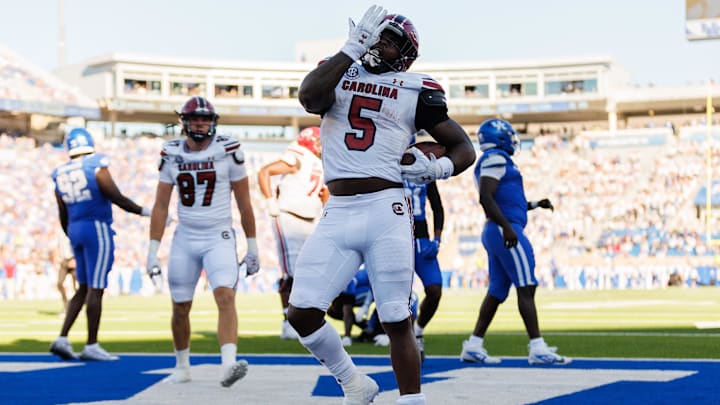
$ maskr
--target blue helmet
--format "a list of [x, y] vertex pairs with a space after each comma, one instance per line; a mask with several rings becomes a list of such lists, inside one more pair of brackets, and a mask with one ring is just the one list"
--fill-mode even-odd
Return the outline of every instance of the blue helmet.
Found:
[[66, 136], [65, 143], [69, 156], [72, 157], [79, 155], [93, 153], [95, 152], [93, 139], [90, 133], [85, 128], [73, 128]]
[[510, 123], [503, 119], [493, 118], [482, 123], [478, 130], [478, 139], [481, 151], [483, 151], [494, 148], [499, 148], [512, 155], [519, 146], [519, 140], [515, 131]]

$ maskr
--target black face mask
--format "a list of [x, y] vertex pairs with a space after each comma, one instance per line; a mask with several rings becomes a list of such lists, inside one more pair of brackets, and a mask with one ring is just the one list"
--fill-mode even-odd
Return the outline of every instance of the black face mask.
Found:
[[401, 35], [397, 34], [393, 30], [387, 29], [381, 34], [381, 40], [393, 46], [397, 51], [399, 55], [396, 59], [389, 61], [382, 58], [378, 49], [372, 48], [363, 56], [362, 61], [363, 66], [368, 72], [376, 74], [392, 71], [398, 72], [405, 71], [414, 58], [408, 58], [406, 55], [411, 52], [414, 48], [410, 40]]
[[195, 132], [191, 131], [190, 121], [188, 116], [182, 117], [183, 129], [186, 135], [195, 141], [200, 142], [215, 135], [217, 118], [215, 118], [211, 121], [210, 126], [207, 133], [203, 133]]

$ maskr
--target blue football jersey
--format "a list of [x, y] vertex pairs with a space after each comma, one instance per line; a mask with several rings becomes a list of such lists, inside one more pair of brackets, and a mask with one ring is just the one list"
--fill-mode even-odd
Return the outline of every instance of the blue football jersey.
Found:
[[368, 275], [363, 264], [360, 268], [354, 277], [343, 292], [344, 294], [353, 295], [355, 296], [355, 306], [362, 306], [367, 296], [371, 291], [371, 289]]
[[474, 170], [475, 182], [479, 188], [481, 176], [488, 176], [498, 179], [499, 183], [494, 195], [494, 199], [503, 214], [510, 223], [521, 225], [524, 229], [527, 223], [527, 202], [524, 190], [522, 176], [518, 168], [512, 160], [509, 154], [502, 150], [493, 148], [484, 152], [476, 164]]
[[404, 181], [404, 186], [407, 194], [411, 201], [413, 216], [414, 221], [426, 221], [426, 215], [427, 185], [424, 184], [420, 185], [411, 183], [407, 181]]
[[97, 221], [112, 223], [112, 203], [100, 190], [95, 175], [98, 169], [109, 167], [109, 159], [105, 154], [95, 153], [71, 160], [57, 167], [52, 174], [52, 178], [55, 184], [55, 189], [59, 194], [67, 207], [68, 219], [70, 223], [81, 221]]

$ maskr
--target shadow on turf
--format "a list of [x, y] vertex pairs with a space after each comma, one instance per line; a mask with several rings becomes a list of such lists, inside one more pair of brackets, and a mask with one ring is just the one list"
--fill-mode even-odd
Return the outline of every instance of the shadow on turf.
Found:
[[[717, 342], [718, 338], [716, 333], [699, 333], [688, 330], [672, 331], [678, 336], [672, 336], [667, 330], [657, 331], [654, 335], [649, 330], [645, 335], [625, 334], [621, 331], [579, 331], [579, 335], [572, 335], [567, 332], [560, 333], [546, 332], [544, 337], [550, 345], [558, 346], [561, 354], [573, 357], [598, 358], [656, 358], [679, 359], [720, 359], [720, 354], [717, 350]], [[259, 354], [309, 354], [297, 340], [281, 340], [278, 336], [241, 336], [238, 341], [238, 353]], [[104, 338], [101, 331], [99, 339], [106, 350], [116, 353], [172, 353], [173, 348], [171, 339], [154, 339], [139, 337], [116, 339]], [[491, 354], [498, 356], [527, 356], [528, 339], [523, 333], [489, 332], [485, 340], [485, 346]], [[468, 334], [445, 334], [441, 335], [425, 334], [425, 350], [428, 355], [456, 356], [460, 353], [463, 340], [468, 339]], [[0, 344], [0, 352], [21, 353], [47, 353], [52, 340], [28, 339], [19, 339], [9, 343]], [[194, 331], [191, 340], [192, 353], [219, 353], [218, 345], [215, 332], [205, 331]], [[383, 355], [389, 354], [389, 347], [377, 347], [370, 343], [355, 343], [346, 349], [351, 355], [360, 354]], [[81, 338], [74, 338], [71, 333], [70, 339], [76, 352], [81, 350], [84, 342]]]
[[[284, 340], [276, 336], [243, 336], [238, 339], [238, 353], [265, 354], [308, 354], [307, 350], [296, 340]], [[102, 345], [107, 351], [115, 353], [173, 353], [173, 345], [171, 339], [145, 339], [141, 337], [129, 339], [115, 339], [103, 338], [101, 330], [99, 339]], [[51, 340], [29, 339], [18, 339], [10, 343], [0, 344], [0, 352], [11, 353], [45, 353], [49, 351]], [[203, 331], [194, 331], [191, 340], [191, 349], [193, 353], [218, 353], [219, 349], [215, 332]], [[377, 347], [368, 343], [359, 343], [347, 349], [352, 354], [387, 354], [390, 350], [386, 347]], [[69, 337], [75, 351], [81, 351], [84, 344], [83, 337], [74, 338], [71, 332]]]

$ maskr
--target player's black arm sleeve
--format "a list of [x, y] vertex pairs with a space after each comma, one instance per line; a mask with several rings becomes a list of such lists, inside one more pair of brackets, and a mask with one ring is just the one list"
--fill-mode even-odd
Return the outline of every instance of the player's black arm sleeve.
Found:
[[430, 205], [433, 213], [434, 237], [440, 237], [444, 226], [444, 210], [438, 188], [437, 189], [437, 184], [434, 180], [433, 182], [429, 183], [427, 187], [427, 198]]
[[447, 107], [444, 93], [439, 90], [425, 90], [420, 93], [416, 109], [415, 121], [415, 125], [418, 130], [423, 129], [429, 132], [433, 128], [438, 124], [444, 122], [450, 118], [447, 113]]

